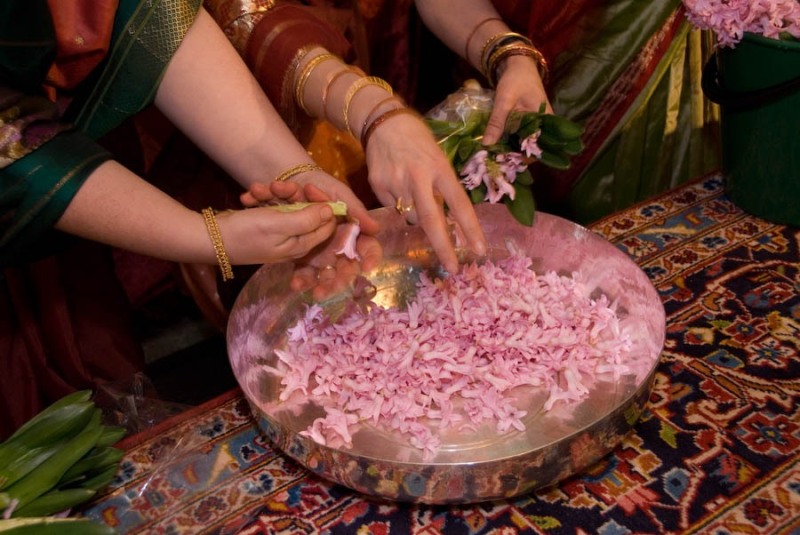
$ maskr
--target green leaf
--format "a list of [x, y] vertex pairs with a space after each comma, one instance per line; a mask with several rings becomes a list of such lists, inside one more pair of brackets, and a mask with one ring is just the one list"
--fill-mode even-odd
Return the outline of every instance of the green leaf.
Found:
[[463, 137], [460, 141], [458, 145], [457, 154], [458, 159], [465, 162], [468, 161], [471, 156], [480, 149], [480, 143], [468, 137]]
[[474, 111], [469, 114], [463, 128], [463, 133], [470, 136], [481, 136], [485, 129], [490, 114], [489, 111], [482, 111]]
[[504, 202], [515, 219], [525, 226], [532, 226], [535, 212], [535, 201], [531, 190], [524, 186], [519, 185], [515, 182], [513, 185], [515, 189], [515, 198], [513, 201], [506, 197], [504, 198]]
[[539, 113], [526, 113], [517, 132], [520, 138], [523, 139], [537, 132], [541, 127], [541, 117]]
[[526, 169], [516, 175], [515, 184], [519, 184], [522, 186], [530, 186], [533, 184], [534, 180], [532, 175], [528, 169]]
[[484, 201], [485, 197], [485, 192], [482, 187], [478, 187], [468, 191], [471, 200], [473, 204], [478, 204]]
[[543, 130], [537, 140], [537, 144], [541, 147], [546, 147], [552, 149], [559, 149], [567, 145], [568, 141], [560, 138], [554, 135], [552, 131], [547, 131]]
[[425, 119], [434, 136], [438, 139], [443, 138], [457, 131], [463, 127], [462, 123], [451, 122], [432, 119]]
[[439, 143], [448, 160], [453, 163], [455, 158], [459, 142], [461, 138], [454, 135], [440, 141]]
[[562, 116], [551, 114], [546, 114], [542, 116], [542, 130], [552, 132], [552, 135], [564, 140], [578, 139], [583, 133], [583, 127], [576, 123]]
[[570, 160], [563, 154], [545, 150], [543, 150], [540, 160], [543, 164], [556, 169], [568, 169], [570, 166]]
[[584, 145], [581, 139], [576, 139], [567, 141], [563, 148], [564, 152], [569, 155], [576, 155], [581, 153], [584, 149]]

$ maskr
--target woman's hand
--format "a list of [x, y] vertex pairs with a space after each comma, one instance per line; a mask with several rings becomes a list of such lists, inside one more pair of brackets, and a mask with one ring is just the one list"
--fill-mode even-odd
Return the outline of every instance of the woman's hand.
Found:
[[216, 215], [226, 251], [232, 263], [237, 265], [248, 264], [280, 263], [303, 258], [318, 246], [328, 240], [336, 231], [338, 223], [330, 206], [323, 204], [310, 206], [295, 212], [282, 213], [271, 207], [260, 207], [238, 211], [222, 212]]
[[384, 206], [396, 208], [403, 213], [408, 221], [420, 225], [428, 237], [444, 268], [453, 273], [458, 270], [458, 261], [446, 219], [443, 203], [447, 206], [448, 214], [461, 228], [468, 241], [467, 245], [477, 256], [483, 256], [487, 248], [486, 240], [470, 200], [446, 157], [427, 126], [417, 117], [407, 114], [401, 114], [390, 118], [372, 133], [366, 148], [366, 156], [370, 185], [377, 198]]
[[502, 136], [508, 116], [512, 111], [539, 111], [541, 104], [544, 103], [546, 113], [554, 113], [547, 96], [538, 68], [537, 62], [532, 58], [525, 56], [511, 56], [504, 61], [498, 72], [499, 80], [497, 84], [493, 108], [482, 141], [484, 145], [490, 145], [496, 143]]
[[[364, 232], [364, 223], [375, 234], [378, 229], [377, 222], [369, 216], [362, 203], [355, 199], [355, 213], [361, 215], [361, 219], [354, 219], [359, 222], [361, 229], [356, 245], [358, 258], [351, 259], [337, 253], [345, 240], [349, 229], [339, 221], [333, 236], [297, 260], [294, 275], [291, 282], [292, 288], [298, 291], [313, 289], [313, 298], [319, 300], [352, 286], [357, 276], [376, 267], [382, 259], [382, 249], [376, 239], [368, 233]], [[291, 181], [252, 185], [248, 191], [241, 196], [242, 203], [246, 206], [256, 206], [260, 204], [272, 202], [326, 202], [332, 200], [344, 200], [339, 197], [333, 197], [313, 184], [302, 185]], [[329, 190], [348, 199], [354, 197], [348, 188], [338, 180], [332, 179], [343, 186], [343, 190], [332, 183], [323, 182], [323, 186], [327, 186]], [[348, 217], [353, 214], [352, 200], [345, 200], [348, 204]]]
[[373, 235], [377, 234], [379, 226], [376, 220], [371, 217], [363, 204], [346, 184], [326, 173], [321, 171], [314, 171], [301, 174], [284, 182], [256, 183], [240, 196], [240, 200], [245, 207], [251, 207], [270, 202], [303, 202], [308, 201], [315, 202], [342, 201], [348, 206], [348, 217], [357, 220], [360, 225], [362, 234]]

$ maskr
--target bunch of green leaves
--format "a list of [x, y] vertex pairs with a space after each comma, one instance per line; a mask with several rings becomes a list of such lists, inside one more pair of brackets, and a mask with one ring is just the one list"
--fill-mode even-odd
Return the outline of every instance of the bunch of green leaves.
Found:
[[[580, 153], [584, 147], [582, 140], [583, 128], [576, 123], [562, 116], [544, 113], [544, 106], [537, 112], [516, 112], [509, 115], [503, 135], [495, 144], [484, 146], [481, 140], [492, 110], [476, 109], [468, 113], [462, 121], [449, 121], [427, 118], [427, 122], [439, 144], [456, 171], [460, 174], [465, 164], [480, 150], [487, 150], [491, 162], [499, 154], [512, 152], [521, 153], [522, 140], [540, 131], [537, 143], [542, 152], [539, 160], [543, 165], [557, 169], [569, 169], [572, 157]], [[517, 175], [513, 185], [515, 192], [515, 200], [505, 197], [503, 201], [517, 220], [527, 226], [532, 225], [535, 211], [535, 201], [532, 190], [534, 179], [531, 171], [527, 168]], [[485, 184], [468, 192], [473, 204], [484, 202], [486, 193]], [[528, 163], [534, 163], [535, 159], [529, 159]]]
[[[65, 397], [46, 408], [26, 423], [0, 445], [0, 512], [12, 506], [10, 517], [45, 517], [65, 511], [88, 500], [113, 480], [124, 452], [113, 445], [126, 434], [122, 427], [102, 425], [101, 412], [91, 399], [91, 391], [79, 391]], [[33, 525], [28, 522], [14, 525]], [[64, 524], [66, 528], [76, 524]]]

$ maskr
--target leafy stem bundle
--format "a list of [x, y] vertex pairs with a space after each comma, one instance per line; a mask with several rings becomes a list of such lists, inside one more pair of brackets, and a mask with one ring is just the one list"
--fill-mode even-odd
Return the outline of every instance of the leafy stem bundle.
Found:
[[426, 121], [446, 156], [460, 177], [473, 203], [502, 201], [519, 222], [528, 226], [532, 225], [535, 211], [535, 201], [532, 188], [535, 179], [528, 166], [537, 161], [546, 166], [557, 169], [568, 169], [572, 158], [585, 148], [582, 141], [583, 127], [565, 117], [544, 112], [544, 106], [537, 112], [516, 112], [509, 116], [503, 136], [493, 145], [483, 145], [482, 139], [491, 111], [491, 93], [483, 89], [476, 95], [473, 89], [454, 94], [427, 115]]

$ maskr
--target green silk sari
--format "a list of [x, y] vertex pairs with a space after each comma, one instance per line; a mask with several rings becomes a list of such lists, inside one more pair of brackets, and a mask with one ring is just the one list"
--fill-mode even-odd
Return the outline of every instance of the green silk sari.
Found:
[[[679, 0], [644, 2], [633, 0], [615, 0], [606, 4], [590, 22], [599, 31], [576, 43], [556, 59], [554, 83], [552, 90], [554, 110], [584, 124], [589, 148], [586, 161], [576, 168], [574, 174], [564, 173], [570, 186], [561, 209], [578, 221], [587, 223], [718, 168], [719, 164], [719, 109], [703, 97], [700, 87], [702, 68], [714, 45], [709, 36], [689, 27]], [[631, 101], [617, 107], [626, 94]], [[656, 63], [650, 57], [660, 58]]]
[[43, 88], [50, 65], [56, 55], [56, 31], [46, 0], [12, 0], [0, 3], [0, 203], [0, 265], [8, 265], [25, 261], [38, 255], [38, 251], [46, 252], [40, 240], [49, 236], [51, 230], [87, 177], [102, 163], [113, 157], [94, 141], [151, 103], [166, 66], [198, 12], [201, 0], [120, 1], [114, 18], [111, 42], [106, 57], [77, 87], [63, 113], [59, 113], [59, 105], [44, 98]]
[[[491, 0], [511, 30], [528, 35], [550, 61], [550, 76], [545, 82], [555, 112], [584, 125], [586, 150], [572, 161], [570, 169], [563, 171], [539, 166], [534, 170], [537, 207], [586, 224], [642, 199], [718, 168], [719, 161], [719, 110], [704, 97], [700, 89], [702, 67], [712, 50], [710, 41], [688, 25], [681, 0]], [[382, 1], [383, 11], [368, 24], [372, 55], [371, 72], [386, 79], [413, 105], [424, 112], [441, 102], [469, 77], [486, 83], [473, 67], [460, 60], [421, 24], [411, 8], [412, 0]]]

